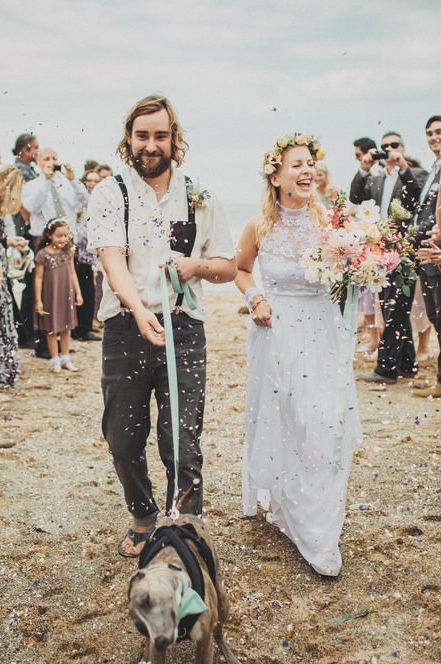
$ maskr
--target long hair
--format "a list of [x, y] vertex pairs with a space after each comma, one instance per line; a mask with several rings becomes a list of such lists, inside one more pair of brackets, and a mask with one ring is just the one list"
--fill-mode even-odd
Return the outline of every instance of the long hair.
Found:
[[21, 197], [23, 185], [23, 178], [19, 170], [13, 166], [9, 165], [0, 166], [0, 216], [11, 214], [15, 214], [21, 209]]
[[133, 166], [129, 141], [132, 132], [133, 124], [136, 118], [143, 115], [148, 115], [159, 111], [164, 108], [167, 112], [170, 120], [170, 125], [172, 144], [172, 151], [171, 156], [177, 166], [181, 165], [189, 146], [183, 137], [183, 129], [179, 122], [177, 115], [170, 102], [167, 98], [162, 96], [152, 95], [138, 101], [130, 111], [126, 117], [124, 125], [124, 134], [117, 148], [116, 152], [127, 165]]
[[[41, 239], [38, 245], [37, 250], [38, 251], [48, 246], [51, 242], [51, 238], [53, 234], [56, 229], [64, 226], [70, 231], [69, 225], [64, 218], [52, 218], [46, 225], [44, 229], [42, 234]], [[71, 250], [73, 246], [72, 236], [70, 233], [70, 240], [63, 249], [63, 251], [67, 252]]]
[[[257, 224], [256, 235], [257, 246], [260, 247], [264, 239], [276, 223], [278, 216], [277, 203], [279, 199], [279, 188], [274, 186], [271, 180], [273, 174], [264, 174], [265, 182], [262, 200], [260, 217]], [[325, 224], [327, 221], [327, 216], [326, 209], [319, 200], [316, 193], [312, 192], [307, 204], [312, 217], [317, 220], [319, 224]], [[282, 160], [286, 151], [293, 147], [288, 145], [281, 153]], [[278, 171], [280, 164], [278, 164], [274, 172]]]

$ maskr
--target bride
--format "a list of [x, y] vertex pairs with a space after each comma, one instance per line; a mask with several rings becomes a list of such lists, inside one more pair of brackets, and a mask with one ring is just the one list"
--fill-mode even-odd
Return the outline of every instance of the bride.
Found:
[[[330, 302], [323, 288], [306, 281], [300, 259], [314, 230], [327, 214], [314, 193], [315, 163], [323, 155], [318, 141], [312, 136], [296, 134], [278, 139], [272, 151], [265, 155], [264, 166], [265, 191], [260, 215], [247, 223], [239, 243], [237, 259], [239, 271], [235, 283], [246, 298], [252, 319], [248, 339], [248, 374], [246, 408], [246, 434], [243, 465], [243, 506], [246, 516], [257, 514], [258, 502], [269, 510], [267, 515], [294, 543], [302, 555], [319, 574], [337, 577], [342, 563], [338, 544], [344, 520], [346, 487], [351, 463], [352, 446], [360, 434], [352, 374], [347, 389], [340, 457], [341, 463], [335, 464], [336, 433], [339, 429], [337, 395], [337, 385], [342, 328], [342, 318], [338, 306]], [[254, 261], [258, 257], [263, 289], [257, 288], [252, 275]]]

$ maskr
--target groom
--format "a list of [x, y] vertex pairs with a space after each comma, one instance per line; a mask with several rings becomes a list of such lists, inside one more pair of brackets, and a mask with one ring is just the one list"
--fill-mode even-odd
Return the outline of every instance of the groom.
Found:
[[[120, 179], [108, 177], [93, 190], [88, 207], [88, 226], [89, 248], [98, 249], [105, 275], [99, 318], [104, 321], [102, 389], [104, 397], [103, 432], [111, 450], [116, 471], [123, 487], [127, 506], [133, 517], [133, 523], [119, 547], [120, 554], [127, 557], [138, 556], [155, 522], [159, 509], [153, 495], [145, 451], [150, 428], [150, 396], [154, 392], [158, 409], [157, 431], [159, 452], [167, 474], [167, 511], [171, 508], [174, 484], [174, 462], [169, 389], [167, 375], [159, 266], [172, 256], [180, 280], [189, 283], [197, 306], [193, 311], [168, 287], [168, 297], [174, 331], [179, 393], [180, 430], [179, 489], [182, 494], [196, 479], [201, 480], [202, 456], [200, 448], [205, 392], [206, 354], [203, 322], [205, 318], [201, 282], [222, 283], [233, 280], [236, 275], [235, 254], [222, 207], [214, 195], [199, 191], [179, 170], [188, 147], [176, 113], [168, 99], [160, 96], [150, 96], [139, 101], [128, 114], [118, 152], [126, 166]], [[185, 504], [188, 512], [200, 514], [202, 510], [202, 489]]]

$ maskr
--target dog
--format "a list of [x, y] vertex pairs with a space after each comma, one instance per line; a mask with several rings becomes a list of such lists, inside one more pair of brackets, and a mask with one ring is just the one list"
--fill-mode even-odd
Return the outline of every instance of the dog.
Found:
[[[207, 527], [200, 518], [186, 513], [175, 520], [165, 516], [158, 520], [155, 531], [140, 556], [140, 569], [131, 579], [128, 590], [129, 612], [138, 630], [150, 640], [143, 656], [153, 664], [165, 664], [168, 649], [182, 638], [189, 638], [196, 644], [195, 664], [213, 664], [214, 652], [213, 635], [227, 664], [240, 664], [223, 637], [223, 625], [228, 618], [229, 603], [223, 583], [223, 576], [218, 557]], [[202, 582], [204, 598], [193, 589]], [[182, 620], [180, 614], [190, 611]], [[184, 549], [179, 540], [184, 537]], [[196, 578], [196, 582], [190, 578], [190, 574]], [[194, 569], [194, 560], [198, 569]]]

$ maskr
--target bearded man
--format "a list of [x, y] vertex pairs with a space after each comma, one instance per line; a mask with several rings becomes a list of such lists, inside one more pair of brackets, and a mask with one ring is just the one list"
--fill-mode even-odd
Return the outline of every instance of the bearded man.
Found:
[[236, 274], [234, 251], [222, 207], [214, 195], [204, 191], [199, 191], [179, 170], [188, 147], [175, 111], [167, 98], [150, 96], [137, 102], [126, 118], [123, 137], [117, 150], [126, 166], [121, 176], [105, 178], [93, 191], [88, 205], [88, 226], [89, 248], [97, 249], [105, 272], [102, 302], [98, 316], [104, 323], [102, 384], [104, 400], [103, 428], [133, 521], [118, 549], [122, 556], [135, 557], [139, 554], [154, 525], [159, 510], [148, 474], [145, 448], [150, 429], [150, 396], [154, 392], [158, 408], [157, 432], [159, 453], [166, 470], [167, 480], [166, 511], [171, 509], [175, 477], [169, 388], [167, 376], [159, 266], [172, 258], [181, 282], [188, 282], [197, 307], [192, 311], [168, 286], [168, 300], [172, 315], [176, 353], [180, 420], [179, 425], [180, 455], [177, 481], [181, 493], [199, 479], [201, 488], [186, 504], [186, 512], [200, 514], [202, 510], [202, 456], [200, 444], [204, 409], [206, 360], [204, 327], [205, 313], [203, 306], [201, 280], [219, 284], [233, 280]]

